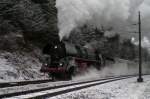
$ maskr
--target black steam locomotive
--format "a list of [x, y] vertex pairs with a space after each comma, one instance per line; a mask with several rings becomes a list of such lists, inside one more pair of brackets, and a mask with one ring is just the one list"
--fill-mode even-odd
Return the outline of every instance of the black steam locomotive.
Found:
[[73, 44], [66, 41], [61, 42], [57, 41], [56, 42], [50, 43], [45, 46], [43, 50], [43, 52], [46, 56], [45, 58], [45, 62], [43, 62], [43, 66], [42, 66], [40, 71], [43, 72], [47, 72], [53, 79], [58, 78], [60, 79], [61, 78], [71, 79], [73, 75], [77, 75], [75, 74], [85, 72], [88, 67], [92, 66], [99, 70], [100, 70], [103, 65], [103, 56], [97, 51], [93, 49], [88, 49], [88, 48]]

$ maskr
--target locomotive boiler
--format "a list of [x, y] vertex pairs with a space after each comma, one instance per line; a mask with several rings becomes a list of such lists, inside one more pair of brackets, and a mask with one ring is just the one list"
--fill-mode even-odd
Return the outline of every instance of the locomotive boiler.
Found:
[[101, 67], [103, 63], [103, 59], [101, 54], [97, 51], [93, 49], [88, 49], [88, 48], [77, 45], [65, 41], [61, 42], [57, 41], [56, 42], [50, 43], [45, 46], [43, 50], [43, 52], [45, 55], [46, 56], [43, 63], [43, 66], [42, 66], [40, 71], [48, 73], [53, 79], [62, 78], [71, 79], [72, 77], [73, 76], [79, 73], [81, 73], [87, 70], [87, 68], [92, 66], [99, 70], [100, 70]]

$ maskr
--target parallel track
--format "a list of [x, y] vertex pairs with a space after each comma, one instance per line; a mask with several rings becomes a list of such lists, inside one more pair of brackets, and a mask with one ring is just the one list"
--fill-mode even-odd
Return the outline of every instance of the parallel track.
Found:
[[[0, 99], [2, 98], [6, 98], [18, 96], [24, 95], [28, 94], [35, 93], [43, 91], [52, 90], [62, 88], [73, 86], [75, 85], [86, 84], [94, 82], [100, 81], [102, 82], [91, 84], [84, 86], [74, 88], [68, 89], [61, 91], [56, 92], [42, 95], [32, 97], [31, 99], [36, 99], [34, 98], [38, 99], [36, 98], [40, 99], [44, 97], [50, 97], [55, 96], [61, 94], [62, 94], [73, 91], [78, 90], [89, 87], [102, 84], [114, 81], [125, 79], [133, 77], [135, 77], [135, 75], [128, 75], [128, 76], [112, 77], [107, 78], [103, 79], [100, 79], [91, 81], [79, 82], [68, 84], [55, 86], [51, 87], [36, 89], [26, 91], [11, 93], [0, 95]], [[30, 99], [29, 97], [28, 99]], [[106, 80], [108, 81], [105, 81]]]
[[51, 82], [52, 80], [51, 79], [48, 79], [44, 80], [40, 80], [28, 81], [24, 81], [16, 82], [12, 82], [0, 83], [0, 88], [4, 88], [17, 86], [21, 86], [31, 84], [37, 84]]
[[115, 81], [120, 80], [131, 78], [131, 76], [129, 77], [125, 77], [121, 78], [113, 79], [106, 81], [93, 84], [91, 84], [79, 87], [68, 89], [56, 92], [50, 93], [45, 94], [31, 97], [27, 98], [29, 99], [43, 99], [52, 97], [63, 94], [70, 92], [71, 92], [83, 89], [94, 86], [103, 84]]

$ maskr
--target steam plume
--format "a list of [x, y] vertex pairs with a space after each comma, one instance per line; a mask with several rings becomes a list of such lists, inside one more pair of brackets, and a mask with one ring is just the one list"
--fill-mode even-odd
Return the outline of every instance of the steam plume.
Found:
[[65, 35], [67, 37], [73, 29], [79, 26], [81, 26], [87, 22], [94, 23], [94, 25], [101, 25], [108, 26], [112, 25], [113, 27], [114, 23], [116, 26], [118, 22], [119, 24], [125, 21], [130, 17], [131, 17], [133, 12], [142, 4], [143, 0], [57, 0], [56, 2], [56, 6], [58, 10], [58, 19], [59, 35], [61, 40]]

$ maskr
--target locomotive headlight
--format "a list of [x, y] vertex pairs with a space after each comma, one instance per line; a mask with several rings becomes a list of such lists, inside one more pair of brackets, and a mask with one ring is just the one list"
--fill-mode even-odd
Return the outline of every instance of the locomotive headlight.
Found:
[[63, 66], [63, 63], [59, 63], [59, 66]]
[[56, 49], [59, 47], [55, 46], [53, 47]]
[[48, 66], [48, 64], [46, 63], [44, 63], [44, 66]]

